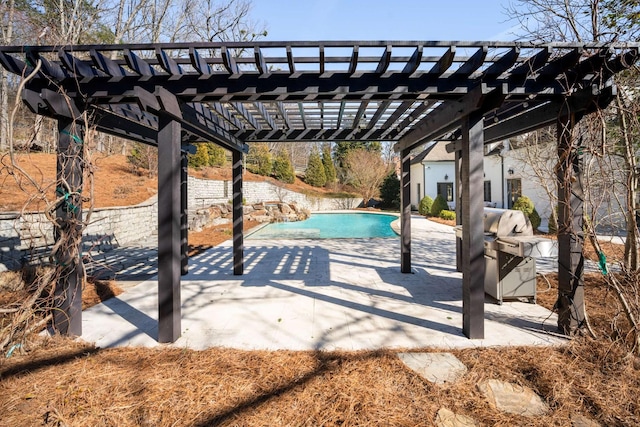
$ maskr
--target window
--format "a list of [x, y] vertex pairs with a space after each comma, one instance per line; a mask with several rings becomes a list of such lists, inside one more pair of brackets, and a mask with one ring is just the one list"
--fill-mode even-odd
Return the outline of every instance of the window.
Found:
[[437, 183], [437, 194], [442, 196], [446, 202], [453, 202], [453, 183], [449, 182], [444, 182], [440, 183]]
[[419, 204], [422, 198], [421, 195], [421, 184], [419, 183], [417, 183], [417, 196], [418, 204]]
[[486, 202], [490, 202], [492, 201], [491, 194], [491, 181], [487, 181], [489, 180], [485, 181], [484, 182], [484, 201]]
[[522, 188], [521, 179], [507, 179], [507, 208], [510, 209], [512, 208], [516, 200], [521, 196], [522, 192]]

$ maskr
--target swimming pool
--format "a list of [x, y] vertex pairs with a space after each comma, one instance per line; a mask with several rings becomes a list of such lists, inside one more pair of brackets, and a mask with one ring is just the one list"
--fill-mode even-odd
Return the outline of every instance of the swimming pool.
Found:
[[351, 238], [398, 237], [390, 226], [391, 222], [398, 218], [396, 215], [367, 213], [314, 213], [308, 220], [293, 222], [271, 223], [248, 235], [246, 239], [318, 239], [341, 238]]

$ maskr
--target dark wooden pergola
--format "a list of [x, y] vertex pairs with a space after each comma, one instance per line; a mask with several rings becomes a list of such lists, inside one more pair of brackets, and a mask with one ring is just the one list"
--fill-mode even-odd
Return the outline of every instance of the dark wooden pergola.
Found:
[[159, 164], [158, 245], [159, 342], [174, 342], [181, 334], [180, 275], [187, 272], [186, 243], [186, 145], [209, 140], [233, 152], [233, 273], [243, 275], [242, 159], [251, 141], [322, 141], [371, 140], [394, 141], [401, 158], [402, 213], [400, 268], [403, 273], [411, 273], [410, 196], [410, 152], [423, 143], [437, 139], [450, 139], [449, 150], [456, 152], [457, 218], [463, 226], [463, 237], [458, 242], [458, 266], [463, 274], [463, 333], [470, 338], [484, 338], [483, 145], [552, 125], [558, 126], [559, 263], [558, 327], [567, 334], [580, 329], [584, 321], [583, 283], [582, 152], [572, 130], [583, 116], [606, 106], [616, 95], [612, 77], [637, 61], [639, 45], [543, 44], [501, 42], [371, 41], [327, 42], [254, 42], [0, 47], [0, 62], [9, 72], [26, 77], [22, 99], [34, 113], [57, 119], [59, 132], [58, 157], [58, 191], [64, 202], [57, 209], [56, 237], [71, 237], [72, 244], [55, 249], [54, 258], [65, 270], [56, 288], [58, 303], [53, 325], [63, 334], [81, 335], [81, 316], [79, 243], [81, 239], [82, 140], [85, 127], [95, 126], [99, 131], [158, 147]]

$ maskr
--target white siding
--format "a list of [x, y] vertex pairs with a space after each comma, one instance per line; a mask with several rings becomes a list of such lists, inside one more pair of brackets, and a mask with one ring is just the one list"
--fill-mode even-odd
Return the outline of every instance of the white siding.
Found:
[[[412, 208], [417, 209], [420, 201], [425, 195], [424, 188], [424, 171], [423, 166], [420, 162], [416, 164], [412, 164], [410, 168], [410, 187], [411, 195], [410, 199]], [[420, 188], [420, 196], [418, 196], [418, 185]]]
[[491, 181], [491, 201], [485, 201], [485, 205], [490, 207], [503, 208], [504, 204], [503, 196], [502, 177], [502, 166], [501, 157], [497, 155], [485, 156], [484, 161], [484, 181]]
[[[454, 183], [454, 175], [455, 173], [454, 162], [447, 161], [431, 162], [427, 161], [423, 162], [424, 170], [424, 194], [429, 196], [434, 199], [437, 195], [437, 183], [444, 182]], [[454, 193], [453, 195], [454, 201], [449, 203], [450, 208], [455, 208], [456, 190], [454, 184]], [[444, 178], [446, 174], [447, 179]]]

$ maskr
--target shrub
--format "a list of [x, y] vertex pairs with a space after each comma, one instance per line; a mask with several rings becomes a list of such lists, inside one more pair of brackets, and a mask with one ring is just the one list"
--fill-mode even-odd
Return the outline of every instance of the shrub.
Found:
[[448, 205], [446, 201], [442, 195], [438, 195], [434, 201], [431, 207], [431, 215], [437, 217], [438, 217], [441, 211], [449, 209]]
[[431, 208], [433, 204], [433, 199], [429, 196], [425, 196], [420, 200], [418, 210], [419, 214], [425, 216], [430, 215], [431, 211]]
[[531, 223], [534, 230], [537, 230], [540, 225], [541, 221], [539, 214], [536, 210], [532, 201], [529, 197], [525, 196], [520, 196], [514, 204], [512, 209], [522, 211], [529, 219]]
[[382, 206], [387, 208], [391, 208], [398, 209], [400, 206], [400, 182], [394, 170], [387, 175], [381, 185], [380, 190], [380, 195], [382, 202]]
[[439, 218], [446, 220], [455, 220], [456, 218], [456, 214], [454, 211], [448, 210], [442, 210], [439, 215]]
[[541, 218], [539, 214], [535, 208], [534, 208], [532, 212], [529, 216], [529, 219], [531, 223], [534, 230], [538, 229], [541, 223]]
[[[556, 220], [553, 215], [551, 215], [548, 222], [548, 230], [549, 234], [557, 234], [558, 230], [558, 226], [557, 225]], [[557, 205], [555, 209], [556, 213], [556, 217], [557, 219], [559, 209]]]
[[520, 196], [516, 201], [513, 206], [512, 209], [517, 210], [519, 210], [523, 212], [528, 216], [532, 213], [534, 209], [534, 205], [532, 201], [529, 197], [525, 196]]
[[318, 152], [314, 149], [309, 155], [307, 167], [305, 173], [305, 182], [315, 187], [321, 187], [325, 185], [326, 181], [325, 169], [320, 156]]
[[201, 168], [209, 165], [209, 152], [206, 144], [196, 144], [196, 153], [192, 155], [190, 153], [188, 156], [188, 165], [193, 168]]
[[276, 156], [273, 162], [273, 172], [276, 179], [285, 183], [293, 183], [295, 180], [295, 172], [292, 165], [288, 155], [285, 151], [280, 151]]

